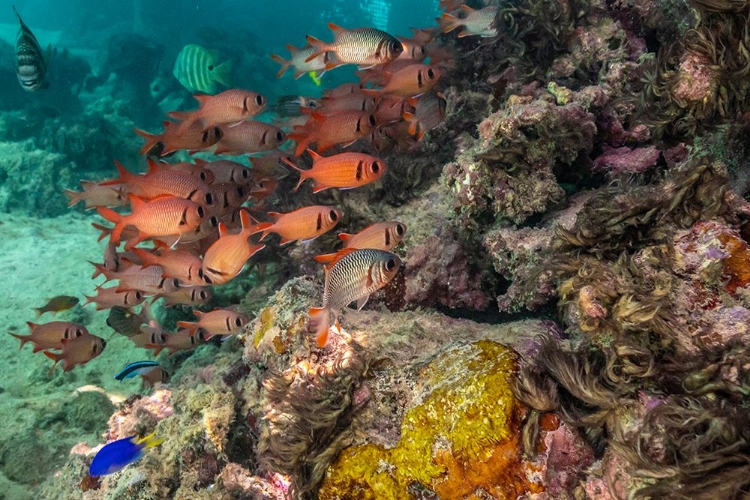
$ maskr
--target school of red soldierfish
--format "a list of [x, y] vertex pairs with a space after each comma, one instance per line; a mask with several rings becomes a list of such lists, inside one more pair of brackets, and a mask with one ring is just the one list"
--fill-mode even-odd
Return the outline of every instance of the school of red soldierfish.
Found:
[[[363, 188], [387, 175], [388, 165], [376, 155], [354, 152], [323, 153], [356, 143], [376, 154], [387, 149], [411, 151], [426, 132], [442, 123], [447, 102], [436, 89], [441, 77], [453, 67], [453, 52], [435, 37], [461, 27], [460, 36], [495, 36], [495, 6], [475, 11], [455, 0], [443, 0], [440, 27], [413, 30], [414, 37], [400, 39], [373, 28], [345, 29], [330, 23], [334, 41], [326, 42], [307, 36], [308, 46], [298, 49], [288, 44], [292, 57], [288, 60], [272, 55], [282, 66], [278, 78], [291, 67], [296, 78], [308, 72], [324, 72], [345, 64], [358, 64], [360, 81], [324, 91], [322, 99], [300, 97], [284, 100], [284, 109], [275, 125], [251, 119], [266, 110], [267, 98], [250, 90], [232, 89], [213, 95], [196, 95], [198, 110], [171, 112], [160, 134], [135, 131], [147, 141], [140, 153], [148, 156], [148, 172], [138, 176], [115, 161], [120, 177], [100, 182], [81, 181], [83, 192], [69, 192], [71, 206], [82, 201], [87, 209], [93, 208], [111, 225], [93, 224], [108, 241], [102, 263], [95, 264], [94, 277], [102, 275], [110, 286], [99, 286], [86, 303], [95, 303], [97, 310], [110, 309], [108, 325], [141, 347], [158, 352], [190, 350], [214, 336], [229, 336], [241, 331], [250, 318], [229, 308], [196, 313], [196, 322], [178, 321], [176, 333], [167, 333], [152, 316], [146, 303], [138, 313], [133, 309], [148, 299], [164, 298], [166, 305], [205, 305], [212, 297], [211, 287], [224, 284], [238, 276], [251, 257], [265, 248], [263, 242], [271, 233], [279, 236], [281, 245], [313, 239], [335, 228], [344, 215], [336, 206], [304, 206], [287, 213], [269, 212], [264, 207], [278, 184], [273, 172], [283, 162], [300, 176], [295, 191], [309, 179], [315, 193], [332, 188], [344, 189]], [[377, 221], [355, 234], [339, 234], [343, 249], [315, 258], [325, 264], [325, 288], [322, 307], [310, 309], [318, 347], [324, 347], [339, 310], [354, 301], [362, 308], [370, 293], [386, 285], [402, 266], [398, 256], [390, 252], [404, 237], [407, 226], [397, 221]], [[23, 345], [28, 341], [66, 371], [101, 354], [107, 343], [75, 323], [55, 321], [44, 324], [29, 323], [30, 336], [15, 335]], [[267, 152], [262, 156], [249, 157], [252, 168], [228, 159], [171, 163], [158, 159], [180, 150], [237, 156]], [[279, 149], [289, 139], [295, 142], [294, 156], [310, 155], [313, 167], [305, 170]], [[42, 311], [56, 312], [76, 303], [54, 298]], [[125, 212], [115, 212], [116, 207], [129, 207]]]

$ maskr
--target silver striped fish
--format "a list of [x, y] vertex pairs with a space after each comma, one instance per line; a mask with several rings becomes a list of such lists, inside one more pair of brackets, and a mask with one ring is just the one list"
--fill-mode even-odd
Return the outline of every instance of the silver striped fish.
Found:
[[388, 284], [400, 269], [401, 265], [401, 260], [395, 253], [373, 249], [359, 249], [353, 250], [342, 257], [330, 268], [325, 267], [325, 287], [322, 307], [309, 309], [309, 314], [316, 324], [316, 343], [320, 348], [326, 345], [332, 317], [336, 318], [339, 310], [356, 300], [358, 309], [362, 308], [368, 300], [370, 294]]
[[232, 65], [231, 59], [219, 64], [219, 51], [209, 50], [194, 44], [187, 44], [178, 54], [173, 71], [175, 78], [188, 90], [192, 92], [200, 92], [214, 95], [218, 91], [217, 83], [227, 87], [231, 86], [230, 76]]
[[370, 67], [384, 64], [397, 58], [404, 50], [403, 46], [399, 40], [387, 33], [373, 28], [361, 28], [348, 30], [329, 22], [329, 27], [334, 35], [334, 41], [329, 44], [308, 35], [306, 40], [316, 50], [306, 59], [307, 63], [325, 52], [333, 52], [336, 56], [335, 60], [329, 61], [326, 65], [326, 69], [331, 69], [340, 65], [349, 63], [358, 65], [362, 67]]
[[27, 91], [31, 92], [48, 88], [49, 83], [46, 79], [46, 75], [49, 64], [51, 52], [51, 45], [43, 52], [34, 34], [23, 21], [14, 5], [13, 9], [20, 23], [20, 28], [16, 38], [16, 71], [18, 80], [21, 86]]

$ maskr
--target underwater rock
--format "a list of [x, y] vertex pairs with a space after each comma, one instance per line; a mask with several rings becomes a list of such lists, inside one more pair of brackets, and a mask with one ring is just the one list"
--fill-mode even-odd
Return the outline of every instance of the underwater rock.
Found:
[[568, 207], [557, 212], [540, 227], [515, 229], [504, 227], [491, 229], [485, 234], [482, 244], [491, 258], [495, 271], [510, 283], [507, 290], [497, 298], [499, 310], [503, 312], [517, 312], [523, 309], [534, 310], [544, 305], [554, 296], [555, 290], [554, 281], [550, 275], [536, 273], [537, 266], [546, 259], [551, 247], [556, 227], [567, 229], [571, 228], [575, 222], [577, 215], [592, 194], [584, 192], [568, 198]]
[[328, 470], [319, 495], [321, 499], [346, 498], [356, 491], [359, 498], [407, 498], [411, 490], [429, 492], [445, 498], [464, 498], [480, 489], [491, 498], [515, 497], [540, 486], [529, 480], [522, 464], [519, 437], [516, 430], [524, 410], [513, 398], [508, 382], [516, 366], [512, 351], [490, 341], [481, 341], [475, 344], [457, 346], [437, 356], [420, 370], [416, 379], [417, 392], [406, 405], [400, 433], [401, 439], [396, 447], [387, 449], [372, 443], [345, 449]]
[[473, 227], [483, 220], [496, 218], [520, 224], [535, 213], [544, 212], [547, 208], [563, 199], [564, 193], [557, 181], [553, 171], [557, 165], [570, 165], [580, 156], [585, 156], [591, 149], [596, 128], [592, 116], [576, 103], [558, 106], [541, 96], [536, 99], [530, 96], [510, 96], [502, 110], [492, 114], [478, 125], [479, 139], [474, 147], [457, 156], [455, 161], [444, 168], [442, 180], [451, 190], [455, 199], [454, 208], [459, 223], [466, 227]]

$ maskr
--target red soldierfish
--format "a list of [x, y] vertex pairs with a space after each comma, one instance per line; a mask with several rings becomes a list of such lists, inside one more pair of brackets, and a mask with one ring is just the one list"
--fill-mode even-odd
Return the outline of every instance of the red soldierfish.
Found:
[[325, 268], [325, 285], [322, 307], [309, 309], [309, 315], [316, 324], [316, 342], [319, 347], [324, 347], [327, 342], [332, 317], [336, 319], [338, 311], [352, 302], [357, 300], [357, 306], [360, 310], [367, 301], [371, 293], [383, 287], [390, 282], [399, 270], [401, 265], [400, 258], [395, 254], [381, 250], [365, 249], [352, 251], [336, 262], [333, 266]]
[[206, 333], [205, 337], [208, 340], [211, 336], [220, 335], [228, 335], [237, 333], [250, 321], [247, 315], [226, 309], [214, 309], [213, 311], [205, 312], [194, 310], [194, 314], [199, 318], [197, 322], [178, 321], [177, 326], [188, 330], [192, 333], [203, 329]]
[[189, 200], [172, 196], [158, 197], [148, 202], [143, 201], [134, 195], [129, 195], [132, 213], [128, 215], [119, 214], [110, 209], [100, 207], [96, 209], [103, 218], [115, 224], [109, 240], [114, 243], [119, 242], [122, 231], [127, 225], [132, 225], [138, 230], [138, 234], [126, 244], [125, 249], [129, 250], [145, 239], [154, 236], [180, 235], [193, 230], [197, 228], [206, 216], [206, 211], [203, 206]]
[[63, 339], [62, 353], [56, 353], [49, 351], [44, 351], [45, 355], [54, 361], [49, 373], [51, 374], [58, 362], [62, 361], [62, 366], [65, 373], [75, 366], [84, 364], [96, 357], [103, 351], [106, 346], [106, 341], [99, 337], [89, 334], [85, 334], [72, 339]]
[[160, 134], [150, 134], [141, 130], [135, 129], [135, 132], [147, 141], [140, 151], [140, 155], [157, 156], [165, 156], [179, 150], [185, 150], [192, 151], [205, 149], [212, 146], [218, 142], [222, 134], [222, 130], [217, 126], [211, 127], [204, 129], [196, 124], [184, 130], [180, 130], [179, 124], [167, 121], [163, 121], [164, 131]]
[[280, 244], [284, 245], [296, 240], [311, 240], [335, 227], [342, 217], [342, 212], [334, 207], [326, 206], [307, 206], [288, 213], [269, 212], [268, 215], [274, 219], [274, 223], [264, 230], [260, 240], [264, 239], [269, 233], [277, 233], [281, 238]]
[[338, 238], [344, 242], [344, 246], [336, 253], [315, 256], [316, 261], [330, 265], [348, 253], [348, 250], [359, 249], [375, 249], [389, 251], [401, 242], [406, 232], [406, 225], [397, 221], [389, 221], [372, 224], [356, 234], [339, 233]]
[[315, 143], [319, 153], [337, 145], [349, 145], [370, 134], [376, 123], [374, 115], [367, 112], [347, 110], [327, 115], [320, 113], [313, 113], [304, 127], [295, 127], [295, 132], [288, 137], [298, 142], [295, 152], [295, 156], [300, 156], [310, 144]]
[[70, 340], [89, 333], [87, 329], [81, 325], [69, 322], [57, 321], [44, 324], [37, 324], [30, 322], [26, 322], [30, 329], [31, 334], [26, 336], [10, 333], [10, 334], [21, 341], [21, 349], [27, 341], [33, 343], [33, 353], [47, 349], [63, 349], [63, 340]]
[[191, 350], [200, 345], [206, 342], [205, 331], [200, 328], [191, 334], [191, 331], [187, 329], [182, 329], [175, 333], [169, 334], [163, 334], [159, 340], [163, 340], [163, 343], [146, 343], [144, 347], [154, 350], [154, 355], [157, 356], [163, 349], [167, 349], [171, 355], [178, 351]]
[[442, 94], [433, 92], [428, 92], [418, 98], [411, 98], [407, 101], [415, 108], [413, 113], [406, 111], [403, 114], [403, 119], [409, 123], [409, 134], [416, 136], [418, 140], [422, 139], [426, 131], [431, 130], [440, 125], [444, 119], [446, 110], [446, 100]]
[[348, 30], [329, 22], [328, 26], [334, 34], [334, 41], [329, 44], [308, 35], [307, 42], [316, 49], [305, 61], [311, 61], [320, 54], [327, 52], [333, 52], [336, 56], [337, 61], [329, 61], [325, 68], [330, 69], [343, 64], [356, 64], [360, 66], [372, 66], [386, 63], [398, 57], [403, 50], [401, 43], [394, 37], [382, 31], [372, 28], [361, 28]]
[[199, 110], [184, 112], [175, 111], [168, 113], [168, 116], [181, 121], [179, 126], [182, 132], [196, 125], [200, 128], [205, 129], [212, 126], [238, 123], [261, 113], [268, 103], [264, 96], [255, 92], [241, 89], [230, 89], [215, 95], [194, 94], [193, 97], [199, 102]]
[[215, 202], [214, 197], [208, 185], [197, 177], [184, 172], [174, 171], [163, 168], [150, 158], [148, 172], [143, 175], [137, 175], [130, 172], [116, 160], [114, 163], [120, 175], [118, 179], [103, 182], [101, 185], [122, 184], [124, 189], [128, 193], [144, 199], [151, 199], [161, 196], [171, 196], [188, 199], [197, 203], [209, 206]]
[[157, 255], [144, 249], [134, 247], [133, 251], [141, 260], [145, 266], [161, 266], [163, 270], [163, 277], [177, 278], [184, 285], [204, 285], [203, 279], [202, 262], [200, 258], [192, 253], [181, 250], [171, 250], [167, 248], [162, 249], [161, 254]]
[[264, 122], [250, 120], [234, 125], [223, 125], [220, 127], [222, 132], [222, 138], [217, 142], [214, 154], [240, 155], [272, 150], [277, 148], [286, 141], [286, 136], [282, 130], [275, 126]]
[[245, 210], [240, 210], [242, 230], [237, 234], [230, 234], [222, 223], [219, 226], [220, 238], [211, 245], [205, 253], [202, 265], [202, 275], [208, 284], [224, 284], [238, 275], [248, 260], [256, 253], [266, 246], [262, 244], [256, 245], [249, 242], [249, 236], [270, 227], [269, 223], [253, 225], [251, 217]]
[[141, 304], [146, 298], [140, 290], [128, 290], [118, 291], [118, 286], [114, 287], [104, 288], [100, 286], [96, 288], [97, 295], [93, 296], [85, 296], [87, 300], [84, 304], [84, 306], [92, 302], [96, 304], [96, 310], [102, 310], [117, 306], [126, 308], [130, 308]]
[[391, 74], [387, 75], [387, 83], [383, 88], [377, 89], [363, 89], [363, 93], [376, 96], [386, 94], [390, 94], [405, 97], [409, 97], [419, 95], [433, 88], [437, 83], [443, 72], [438, 66], [415, 63], [407, 66]]
[[82, 201], [84, 202], [84, 208], [88, 209], [100, 206], [111, 207], [124, 206], [128, 203], [122, 186], [117, 186], [105, 185], [89, 181], [80, 181], [83, 192], [77, 192], [66, 189], [65, 194], [71, 199], [67, 207], [71, 207]]
[[308, 152], [313, 159], [313, 165], [311, 169], [303, 170], [299, 168], [286, 157], [282, 160], [301, 174], [295, 192], [306, 179], [312, 179], [315, 184], [313, 194], [329, 188], [350, 189], [366, 185], [379, 179], [387, 169], [385, 162], [379, 158], [361, 153], [342, 153], [328, 157], [323, 157], [308, 148]]

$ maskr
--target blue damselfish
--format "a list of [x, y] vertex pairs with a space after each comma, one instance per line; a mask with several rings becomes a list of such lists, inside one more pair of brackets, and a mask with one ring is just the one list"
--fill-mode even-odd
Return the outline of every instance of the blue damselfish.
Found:
[[96, 455], [89, 469], [89, 476], [100, 476], [114, 473], [119, 471], [128, 465], [138, 461], [143, 455], [143, 450], [160, 444], [165, 440], [155, 438], [153, 433], [143, 438], [137, 440], [137, 436], [132, 436], [112, 442], [104, 446]]

